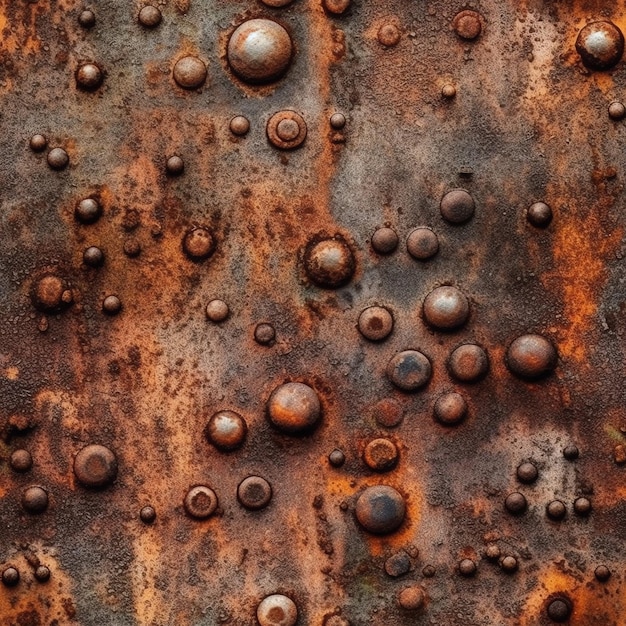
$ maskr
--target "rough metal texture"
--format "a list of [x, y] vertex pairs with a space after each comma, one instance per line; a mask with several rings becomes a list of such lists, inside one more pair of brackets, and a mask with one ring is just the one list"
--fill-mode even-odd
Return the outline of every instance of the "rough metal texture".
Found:
[[[580, 30], [591, 21], [610, 20], [624, 32], [626, 13], [620, 1], [484, 0], [467, 5], [447, 0], [355, 0], [342, 14], [340, 1], [298, 0], [275, 8], [254, 0], [157, 2], [162, 14], [137, 21], [143, 2], [94, 1], [95, 26], [77, 0], [1, 0], [0, 5], [0, 88], [3, 114], [0, 141], [0, 568], [0, 622], [13, 625], [247, 625], [272, 618], [263, 597], [281, 593], [294, 600], [300, 625], [536, 626], [561, 621], [580, 626], [623, 626], [626, 613], [626, 523], [624, 377], [624, 125], [608, 116], [609, 104], [626, 93], [624, 60], [607, 71], [584, 67], [575, 45]], [[276, 82], [245, 84], [228, 69], [229, 34], [250, 18], [274, 18], [293, 39], [293, 59]], [[312, 430], [288, 435], [270, 425], [265, 406], [274, 389], [286, 382], [306, 382], [320, 398], [321, 417], [316, 423], [301, 405], [285, 418], [315, 422]], [[387, 535], [370, 534], [354, 516], [357, 499], [373, 484], [394, 487], [407, 505], [400, 529]], [[507, 346], [524, 334], [540, 334], [558, 349], [556, 369], [541, 379], [520, 378], [507, 368]], [[470, 317], [459, 329], [442, 331], [425, 324], [421, 303], [440, 285], [454, 285], [469, 299]], [[386, 374], [390, 358], [406, 349], [422, 352], [432, 363], [432, 378], [413, 393], [394, 387]], [[478, 343], [489, 354], [489, 373], [474, 384], [455, 382], [445, 364], [462, 343]], [[203, 435], [211, 415], [235, 410], [248, 424], [244, 443], [232, 452], [219, 451]], [[379, 343], [366, 340], [358, 330], [359, 314], [374, 305], [393, 314], [393, 332]], [[445, 193], [466, 188], [476, 204], [473, 218], [458, 224], [443, 219], [438, 206]], [[271, 501], [261, 510], [247, 510], [237, 499], [238, 486], [247, 476], [259, 476], [271, 483]], [[218, 499], [217, 511], [205, 520], [191, 517], [182, 505], [189, 489], [206, 484]], [[368, 442], [390, 439], [400, 454], [393, 469], [380, 473], [362, 460]], [[172, 76], [175, 63], [194, 56], [205, 64], [208, 77], [199, 89], [182, 89]], [[425, 262], [406, 252], [406, 236], [423, 225], [438, 236], [439, 252]], [[467, 404], [462, 421], [449, 426], [433, 419], [434, 402], [445, 393], [458, 392]], [[118, 467], [82, 465], [74, 474], [74, 457], [90, 443], [113, 450]], [[306, 140], [291, 151], [268, 142], [266, 122], [285, 109], [300, 115], [276, 130], [282, 142]], [[369, 244], [375, 229], [395, 229], [400, 241], [396, 251], [382, 256]], [[99, 200], [103, 215], [92, 225], [76, 220], [75, 207], [88, 196]], [[543, 229], [528, 222], [527, 209], [537, 201], [550, 205], [554, 219]], [[540, 372], [551, 356], [523, 353], [519, 372]], [[206, 305], [217, 298], [229, 306], [225, 322], [207, 320]], [[505, 499], [515, 491], [524, 494], [528, 508], [519, 516], [506, 511]], [[535, 483], [519, 482], [516, 467], [531, 460], [539, 471]], [[60, 146], [70, 158], [65, 170], [48, 166], [48, 151]], [[202, 80], [202, 63], [179, 65], [187, 85]], [[307, 251], [323, 240], [315, 261], [331, 265], [306, 270]], [[546, 506], [559, 499], [567, 509], [563, 520], [548, 517]], [[105, 261], [84, 264], [83, 252], [95, 245]], [[94, 490], [76, 478], [85, 475], [108, 483]], [[336, 285], [320, 285], [317, 273], [343, 277]], [[440, 405], [454, 418], [456, 395]], [[62, 167], [64, 155], [55, 151], [49, 163]]]

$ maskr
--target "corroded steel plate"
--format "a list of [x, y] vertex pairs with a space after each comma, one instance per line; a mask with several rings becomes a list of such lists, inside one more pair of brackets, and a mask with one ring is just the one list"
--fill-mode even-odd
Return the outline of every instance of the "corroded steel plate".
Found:
[[60, 0], [0, 1], [1, 164], [0, 169], [0, 623], [10, 625], [342, 626], [430, 624], [474, 626], [624, 626], [626, 618], [626, 427], [624, 379], [624, 128], [626, 7], [610, 0], [483, 0], [467, 4], [445, 0], [264, 0], [125, 2]]

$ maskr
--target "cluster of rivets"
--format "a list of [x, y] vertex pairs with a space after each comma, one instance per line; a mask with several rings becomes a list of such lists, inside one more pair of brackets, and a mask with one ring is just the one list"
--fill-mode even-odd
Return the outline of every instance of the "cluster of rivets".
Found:
[[275, 113], [268, 121], [266, 129], [268, 140], [276, 147], [285, 150], [289, 150], [294, 149], [302, 145], [306, 138], [307, 134], [307, 127], [303, 117], [294, 111], [285, 110]]

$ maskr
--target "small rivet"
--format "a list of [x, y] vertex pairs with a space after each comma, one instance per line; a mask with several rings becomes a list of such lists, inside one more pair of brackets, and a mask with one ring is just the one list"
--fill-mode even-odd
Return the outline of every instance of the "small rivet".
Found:
[[151, 5], [145, 5], [140, 11], [138, 16], [138, 20], [141, 25], [148, 28], [155, 28], [160, 24], [162, 20], [162, 16], [161, 12], [158, 8]]
[[173, 77], [177, 84], [184, 89], [191, 90], [199, 88], [205, 83], [207, 76], [207, 69], [205, 63], [197, 57], [191, 56], [185, 56], [178, 60], [175, 65], [173, 71]]
[[187, 493], [184, 499], [183, 503], [185, 510], [189, 516], [198, 519], [205, 519], [211, 516], [216, 511], [218, 504], [218, 500], [214, 491], [208, 487], [203, 485], [199, 485], [191, 488]]
[[237, 497], [242, 506], [250, 510], [259, 510], [265, 508], [269, 503], [272, 497], [272, 489], [270, 483], [260, 476], [249, 476], [240, 483], [237, 490]]
[[156, 512], [153, 506], [148, 505], [141, 508], [139, 515], [140, 519], [144, 524], [152, 524], [156, 519]]
[[218, 299], [214, 299], [209, 302], [206, 307], [206, 318], [215, 323], [219, 323], [224, 321], [228, 318], [229, 314], [229, 308], [226, 302], [222, 300]]
[[82, 89], [88, 91], [93, 91], [100, 87], [104, 78], [102, 70], [95, 63], [85, 63], [78, 68], [76, 72], [76, 81], [78, 86]]
[[59, 147], [55, 147], [48, 152], [47, 159], [48, 164], [51, 168], [57, 170], [61, 170], [65, 168], [69, 163], [69, 157], [66, 151]]
[[104, 298], [102, 304], [102, 308], [103, 312], [109, 315], [117, 315], [121, 311], [122, 305], [121, 301], [118, 296], [114, 295], [109, 295]]
[[248, 119], [243, 116], [239, 115], [234, 117], [230, 120], [229, 127], [231, 132], [235, 135], [240, 136], [244, 136], [249, 132], [250, 128], [250, 123]]

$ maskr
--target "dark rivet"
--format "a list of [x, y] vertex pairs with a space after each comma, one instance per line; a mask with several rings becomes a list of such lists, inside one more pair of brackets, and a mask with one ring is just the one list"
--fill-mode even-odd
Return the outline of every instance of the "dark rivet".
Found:
[[75, 216], [77, 220], [84, 224], [91, 224], [97, 221], [102, 214], [102, 208], [98, 202], [92, 198], [87, 198], [80, 201], [75, 210]]
[[139, 515], [140, 519], [144, 524], [152, 524], [156, 519], [156, 512], [153, 506], [148, 505], [141, 508]]
[[371, 240], [371, 245], [375, 252], [382, 254], [389, 254], [393, 252], [397, 249], [399, 241], [397, 233], [392, 229], [388, 227], [383, 227], [376, 230], [373, 234]]
[[390, 23], [386, 23], [381, 26], [378, 31], [377, 36], [378, 40], [380, 44], [387, 47], [391, 47], [395, 46], [399, 43], [401, 36], [399, 29], [395, 25]]
[[443, 218], [450, 223], [455, 224], [461, 224], [466, 222], [471, 219], [475, 211], [475, 203], [471, 195], [465, 189], [454, 189], [445, 194], [442, 199], [440, 205], [440, 211]]
[[140, 11], [138, 16], [138, 20], [141, 25], [150, 28], [155, 28], [161, 23], [162, 19], [162, 15], [160, 10], [156, 7], [149, 5], [145, 5]]
[[394, 324], [393, 317], [390, 311], [384, 307], [374, 306], [364, 309], [360, 314], [358, 322], [358, 329], [365, 338], [374, 341], [381, 341], [389, 336], [393, 329]]
[[550, 341], [540, 335], [528, 334], [516, 338], [509, 347], [506, 354], [506, 362], [510, 371], [517, 376], [528, 379], [536, 379], [548, 374], [556, 367], [558, 356], [556, 350]]
[[548, 617], [555, 622], [562, 623], [568, 620], [572, 612], [572, 608], [569, 600], [558, 598], [551, 601], [547, 608]]
[[357, 500], [355, 511], [357, 520], [364, 529], [375, 534], [387, 534], [395, 531], [402, 525], [406, 512], [406, 505], [404, 499], [399, 492], [392, 487], [384, 485], [378, 485], [365, 488]]
[[317, 393], [313, 388], [306, 384], [298, 382], [290, 382], [278, 386], [272, 393], [267, 404], [267, 411], [270, 422], [278, 429], [289, 434], [298, 434], [306, 432], [315, 427], [321, 418], [322, 410], [321, 404]]
[[206, 307], [206, 315], [209, 320], [213, 322], [218, 323], [223, 321], [227, 319], [229, 314], [229, 308], [227, 304], [222, 300], [218, 299], [214, 299], [209, 302]]
[[47, 509], [49, 500], [47, 491], [41, 487], [36, 486], [29, 487], [23, 492], [21, 502], [22, 506], [26, 512], [33, 514], [38, 514], [43, 512]]
[[84, 251], [83, 256], [83, 262], [87, 265], [93, 267], [97, 267], [101, 266], [104, 262], [104, 254], [101, 249], [95, 246], [90, 246]]
[[406, 244], [408, 253], [415, 259], [424, 261], [430, 259], [436, 255], [439, 250], [439, 241], [437, 236], [433, 230], [425, 227], [413, 229], [407, 238]]
[[406, 350], [393, 356], [388, 363], [386, 370], [387, 378], [397, 387], [405, 391], [414, 391], [426, 385], [432, 377], [432, 368], [430, 360], [421, 352], [413, 350]]
[[255, 327], [254, 334], [255, 341], [261, 345], [269, 345], [273, 344], [276, 336], [276, 332], [274, 328], [271, 324], [267, 323], [260, 323]]
[[516, 558], [512, 556], [504, 556], [500, 561], [500, 566], [505, 572], [509, 573], [513, 573], [517, 571], [519, 566]]
[[331, 115], [329, 122], [332, 128], [336, 130], [340, 130], [344, 128], [346, 124], [346, 118], [344, 114], [340, 113], [335, 113]]
[[344, 465], [346, 458], [344, 452], [338, 449], [335, 449], [330, 453], [328, 458], [330, 464], [334, 467], [340, 467]]
[[466, 400], [458, 392], [449, 392], [442, 395], [437, 398], [433, 410], [435, 419], [444, 425], [456, 425], [465, 419], [468, 409]]
[[266, 83], [280, 78], [286, 71], [290, 65], [293, 53], [293, 45], [289, 33], [280, 25], [272, 20], [264, 19], [252, 19], [243, 23], [234, 31], [229, 40], [227, 53], [228, 63], [235, 74], [241, 79], [249, 83]]
[[264, 598], [257, 607], [257, 619], [260, 626], [294, 626], [298, 619], [298, 613], [297, 606], [291, 598], [281, 594], [274, 594]]
[[378, 438], [368, 443], [364, 450], [363, 459], [366, 464], [370, 469], [381, 472], [388, 471], [394, 468], [398, 461], [398, 450], [394, 443], [389, 440], [382, 438]]
[[103, 312], [109, 315], [115, 315], [119, 313], [122, 307], [121, 301], [118, 296], [114, 295], [109, 295], [104, 298], [102, 304], [102, 308]]
[[218, 504], [218, 500], [214, 491], [208, 487], [203, 485], [199, 485], [191, 488], [186, 495], [183, 502], [185, 510], [189, 516], [199, 519], [204, 519], [209, 517], [216, 511]]
[[493, 560], [498, 560], [501, 555], [501, 551], [498, 545], [494, 543], [486, 545], [485, 554], [486, 558]]
[[183, 239], [183, 250], [190, 259], [197, 261], [205, 259], [211, 256], [215, 250], [216, 245], [215, 240], [211, 232], [208, 228], [200, 227], [195, 227], [186, 233]]
[[610, 119], [616, 121], [620, 121], [626, 117], [626, 106], [621, 102], [615, 101], [610, 104], [608, 108], [608, 112]]
[[524, 462], [518, 466], [517, 471], [517, 477], [519, 481], [526, 484], [530, 484], [536, 481], [538, 477], [538, 472], [537, 468], [533, 463], [529, 462]]
[[29, 144], [30, 148], [35, 152], [42, 152], [47, 146], [47, 141], [46, 137], [40, 134], [36, 134], [31, 137]]
[[79, 15], [78, 19], [79, 25], [85, 28], [92, 28], [96, 23], [96, 17], [94, 12], [90, 10], [83, 10]]
[[398, 600], [400, 607], [409, 611], [415, 611], [420, 609], [424, 605], [425, 595], [422, 589], [417, 586], [412, 586], [404, 589], [399, 593]]
[[2, 575], [2, 581], [5, 586], [10, 587], [17, 585], [20, 579], [20, 575], [18, 570], [14, 567], [10, 566], [3, 570]]
[[604, 566], [605, 565], [600, 565], [594, 570], [594, 574], [597, 580], [601, 582], [607, 582], [611, 576], [611, 572], [608, 567]]
[[166, 164], [166, 173], [172, 176], [176, 176], [182, 174], [184, 170], [184, 162], [182, 158], [177, 155], [173, 155], [167, 159]]
[[57, 147], [50, 150], [47, 156], [47, 162], [51, 168], [57, 170], [61, 170], [65, 168], [69, 163], [69, 157], [66, 151], [61, 148]]
[[404, 415], [403, 411], [399, 403], [395, 400], [391, 398], [383, 398], [374, 405], [373, 410], [374, 417], [378, 425], [388, 428], [393, 428], [399, 425], [403, 421]]
[[90, 444], [81, 449], [74, 459], [74, 472], [79, 482], [86, 487], [95, 488], [105, 487], [110, 484], [116, 479], [118, 471], [118, 463], [115, 454], [108, 448], [102, 445], [96, 444]]
[[624, 49], [624, 37], [620, 29], [613, 22], [603, 21], [597, 21], [587, 24], [580, 32], [576, 41], [576, 49], [586, 67], [596, 70], [604, 70], [609, 69], [616, 65], [622, 57]]
[[33, 304], [39, 311], [52, 312], [59, 310], [71, 302], [71, 297], [69, 302], [65, 302], [67, 301], [66, 291], [69, 291], [64, 280], [53, 274], [47, 274], [40, 278], [34, 286], [31, 292], [31, 297]]
[[386, 560], [384, 565], [385, 571], [390, 577], [399, 577], [408, 573], [411, 567], [411, 561], [408, 554], [403, 550], [394, 554], [387, 559]]
[[529, 207], [527, 211], [527, 218], [530, 224], [539, 228], [544, 228], [550, 224], [553, 218], [552, 208], [544, 202], [536, 202]]
[[442, 97], [450, 99], [455, 97], [457, 92], [456, 87], [452, 84], [445, 84], [442, 88]]
[[450, 286], [443, 286], [435, 289], [428, 294], [423, 303], [423, 313], [425, 321], [432, 327], [442, 330], [454, 330], [465, 324], [469, 316], [470, 311], [469, 302], [466, 296], [457, 288]]
[[207, 424], [204, 431], [205, 436], [209, 442], [222, 451], [230, 451], [239, 448], [243, 443], [247, 434], [247, 424], [244, 418], [240, 414], [230, 410], [222, 410], [213, 414]]
[[431, 578], [435, 576], [436, 571], [433, 565], [427, 565], [422, 569], [422, 574], [427, 578]]
[[343, 14], [349, 7], [351, 3], [351, 0], [323, 0], [324, 9], [330, 13], [337, 15]]
[[45, 583], [50, 579], [51, 573], [49, 568], [45, 565], [41, 565], [36, 568], [34, 575], [37, 581], [41, 583]]
[[245, 135], [249, 132], [250, 126], [250, 121], [245, 117], [240, 115], [232, 118], [229, 125], [230, 130], [234, 135], [241, 136]]
[[78, 68], [76, 72], [76, 80], [79, 87], [84, 90], [91, 91], [96, 90], [103, 83], [103, 74], [101, 69], [94, 63], [85, 63]]
[[447, 366], [452, 377], [461, 382], [469, 383], [478, 381], [485, 377], [489, 370], [489, 359], [487, 353], [481, 346], [474, 344], [465, 344], [456, 348], [451, 354]]
[[10, 457], [10, 465], [13, 470], [21, 473], [29, 471], [32, 467], [33, 461], [31, 454], [27, 450], [23, 449], [18, 449], [13, 451]]
[[281, 8], [289, 4], [294, 0], [260, 0], [267, 6], [269, 6], [275, 8]]
[[205, 63], [197, 57], [191, 56], [187, 56], [178, 60], [175, 65], [173, 71], [173, 77], [177, 84], [182, 88], [190, 90], [199, 88], [205, 83], [207, 75], [207, 69]]
[[579, 450], [576, 445], [571, 444], [566, 446], [563, 450], [563, 455], [566, 459], [571, 461], [577, 459], [579, 456]]
[[249, 476], [240, 483], [237, 490], [237, 497], [242, 506], [250, 510], [259, 510], [265, 508], [269, 503], [272, 497], [272, 488], [268, 481], [261, 477], [257, 476]]
[[134, 238], [130, 238], [124, 241], [123, 249], [124, 253], [129, 257], [133, 258], [138, 256], [141, 252], [141, 246], [140, 241]]
[[275, 113], [268, 121], [266, 129], [267, 136], [272, 145], [278, 148], [286, 150], [294, 149], [302, 145], [306, 138], [307, 134], [307, 126], [302, 116], [293, 111], [286, 110]]
[[477, 570], [476, 564], [473, 560], [469, 559], [464, 559], [459, 562], [458, 568], [459, 572], [462, 576], [469, 577], [474, 576]]
[[580, 497], [575, 500], [573, 505], [574, 511], [577, 515], [582, 516], [586, 516], [590, 514], [592, 509], [591, 503], [589, 499], [584, 497]]
[[524, 495], [518, 492], [510, 493], [505, 500], [505, 507], [508, 512], [515, 515], [519, 515], [523, 513], [527, 510], [527, 501]]
[[349, 282], [355, 271], [356, 264], [354, 255], [350, 247], [341, 237], [337, 237], [311, 241], [307, 246], [304, 255], [304, 263], [307, 277], [319, 286], [329, 288], [337, 288]]
[[474, 40], [481, 34], [482, 26], [480, 14], [471, 10], [465, 10], [458, 13], [453, 19], [452, 26], [458, 36], [466, 40]]

